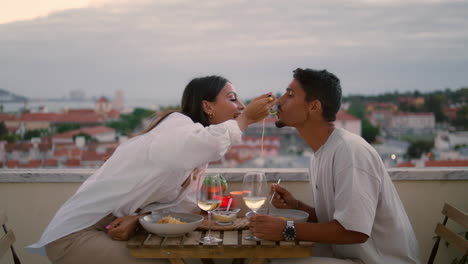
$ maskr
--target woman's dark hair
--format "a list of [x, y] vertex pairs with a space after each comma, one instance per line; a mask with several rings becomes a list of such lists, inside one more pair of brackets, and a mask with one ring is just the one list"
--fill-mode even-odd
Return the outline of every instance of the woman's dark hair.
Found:
[[181, 102], [181, 112], [191, 118], [195, 122], [201, 123], [204, 126], [208, 126], [210, 123], [207, 114], [203, 110], [203, 106], [202, 101], [205, 100], [210, 102], [214, 102], [218, 94], [229, 81], [225, 78], [220, 76], [213, 75], [211, 76], [196, 78], [189, 82], [184, 91]]
[[[181, 112], [191, 118], [193, 122], [200, 123], [204, 126], [210, 125], [208, 116], [203, 110], [203, 106], [202, 101], [205, 100], [213, 103], [219, 93], [229, 81], [225, 78], [220, 76], [213, 75], [211, 76], [201, 77], [193, 79], [188, 83], [184, 90], [181, 102]], [[141, 133], [143, 134], [149, 132], [174, 111], [166, 113], [155, 121], [146, 129]]]
[[319, 100], [321, 103], [323, 111], [323, 116], [325, 120], [330, 122], [336, 120], [336, 115], [340, 108], [342, 92], [341, 88], [340, 81], [334, 74], [329, 72], [326, 70], [318, 70], [297, 68], [294, 72], [294, 79], [300, 83], [306, 95], [304, 99], [308, 102], [315, 100]]

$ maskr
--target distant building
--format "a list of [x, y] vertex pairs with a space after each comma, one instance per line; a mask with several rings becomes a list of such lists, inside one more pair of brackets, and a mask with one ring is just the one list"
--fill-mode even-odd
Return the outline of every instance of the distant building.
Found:
[[124, 95], [123, 91], [119, 90], [118, 89], [115, 93], [115, 96], [112, 102], [112, 108], [120, 112], [124, 110], [125, 107], [124, 102]]
[[76, 130], [66, 132], [58, 134], [52, 136], [52, 143], [57, 144], [73, 144], [73, 137], [81, 133], [87, 134], [94, 138], [99, 142], [114, 142], [116, 139], [116, 133], [114, 129], [109, 127], [101, 126], [96, 126], [92, 127], [86, 127]]
[[377, 110], [367, 113], [367, 117], [370, 123], [374, 126], [381, 127], [379, 128], [384, 128], [388, 127], [391, 122], [393, 115], [394, 111], [382, 110]]
[[396, 104], [384, 102], [371, 102], [373, 103], [368, 103], [366, 106], [366, 110], [367, 112], [378, 111], [394, 112], [398, 111], [398, 107]]
[[399, 112], [393, 114], [392, 117], [389, 128], [394, 128], [398, 129], [402, 128], [411, 129], [435, 129], [435, 118], [434, 113], [428, 112], [420, 112], [416, 113], [410, 112]]
[[357, 135], [361, 136], [361, 125], [362, 121], [358, 118], [342, 110], [340, 110], [337, 114], [337, 119], [334, 123], [336, 128], [343, 128]]
[[95, 110], [96, 113], [101, 115], [106, 114], [112, 111], [112, 105], [110, 101], [105, 97], [101, 97], [96, 103]]
[[443, 110], [444, 115], [449, 119], [447, 120], [451, 121], [457, 118], [457, 114], [460, 108], [458, 107], [447, 107], [443, 109]]
[[420, 106], [424, 104], [425, 102], [425, 98], [421, 96], [417, 97], [401, 97], [398, 99], [400, 103], [405, 103], [416, 106]]
[[69, 94], [69, 99], [71, 100], [78, 101], [82, 101], [86, 100], [86, 95], [84, 91], [82, 90], [71, 90]]

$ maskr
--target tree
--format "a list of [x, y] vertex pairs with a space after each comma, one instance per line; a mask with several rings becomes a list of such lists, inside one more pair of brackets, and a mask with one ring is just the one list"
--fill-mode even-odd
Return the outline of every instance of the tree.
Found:
[[58, 133], [62, 133], [74, 130], [80, 129], [82, 127], [78, 124], [74, 123], [67, 123], [65, 124], [61, 124], [57, 126], [55, 131]]
[[8, 135], [9, 132], [3, 120], [1, 123], [0, 121], [0, 137], [3, 136]]
[[456, 127], [457, 129], [462, 130], [468, 130], [468, 105], [465, 105], [458, 110], [456, 117], [452, 122], [452, 125]]
[[30, 130], [26, 131], [23, 137], [23, 140], [29, 140], [34, 137], [41, 137], [46, 136], [50, 134], [48, 130], [46, 129], [33, 129], [35, 130]]
[[374, 126], [366, 119], [362, 119], [362, 126], [361, 124], [362, 130], [362, 136], [367, 142], [372, 143], [374, 142], [376, 138], [379, 133], [379, 128]]
[[97, 142], [97, 139], [86, 133], [82, 132], [79, 133], [73, 136], [73, 141], [75, 142], [76, 137], [84, 137], [86, 140], [86, 142]]
[[128, 135], [132, 133], [136, 129], [140, 126], [143, 119], [154, 114], [154, 111], [142, 108], [136, 108], [132, 113], [128, 114], [124, 114], [120, 116], [120, 120], [108, 122], [107, 125], [108, 126], [115, 129], [118, 133], [125, 135]]
[[412, 142], [407, 151], [407, 155], [411, 158], [420, 158], [422, 154], [430, 152], [433, 147], [434, 147], [434, 141], [417, 140], [417, 141]]
[[359, 102], [352, 102], [347, 112], [354, 116], [357, 117], [362, 120], [366, 118], [366, 107], [363, 103]]
[[442, 122], [447, 120], [447, 118], [443, 112], [442, 109], [448, 105], [448, 100], [446, 95], [442, 93], [438, 92], [430, 95], [425, 98], [424, 110], [427, 112], [433, 112], [435, 116], [436, 122]]

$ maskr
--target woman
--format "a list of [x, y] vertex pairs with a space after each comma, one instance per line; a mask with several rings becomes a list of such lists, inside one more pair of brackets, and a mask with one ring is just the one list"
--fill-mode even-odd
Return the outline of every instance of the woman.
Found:
[[159, 120], [142, 134], [133, 138], [119, 146], [111, 157], [91, 176], [82, 184], [78, 190], [58, 211], [38, 242], [26, 248], [33, 252], [44, 253], [44, 248], [50, 260], [55, 263], [166, 263], [166, 260], [138, 260], [130, 257], [125, 243], [138, 226], [138, 212], [148, 204], [157, 205], [155, 209], [174, 208], [187, 211], [194, 209], [196, 204], [191, 202], [191, 192], [196, 184], [196, 178], [201, 175], [209, 162], [221, 159], [230, 145], [241, 142], [241, 134], [249, 125], [266, 117], [276, 100], [271, 94], [257, 97], [246, 107], [238, 100], [236, 91], [229, 81], [218, 75], [193, 79], [185, 88], [181, 104], [181, 112], [170, 113]]

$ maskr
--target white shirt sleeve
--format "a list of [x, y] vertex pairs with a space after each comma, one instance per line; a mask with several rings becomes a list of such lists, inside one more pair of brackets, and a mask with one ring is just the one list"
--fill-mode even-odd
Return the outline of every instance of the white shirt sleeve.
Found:
[[149, 156], [151, 160], [157, 160], [159, 166], [163, 166], [168, 168], [175, 167], [182, 167], [187, 170], [189, 170], [211, 161], [215, 161], [221, 159], [231, 145], [241, 142], [241, 131], [236, 120], [231, 120], [218, 124], [205, 127], [199, 123], [195, 123], [188, 117], [178, 113], [175, 117], [170, 117], [150, 132], [151, 140], [149, 151]]
[[336, 220], [347, 230], [360, 232], [370, 236], [378, 204], [380, 189], [380, 182], [378, 178], [361, 169], [351, 167], [336, 173], [334, 181], [335, 181], [335, 206], [334, 219]]

